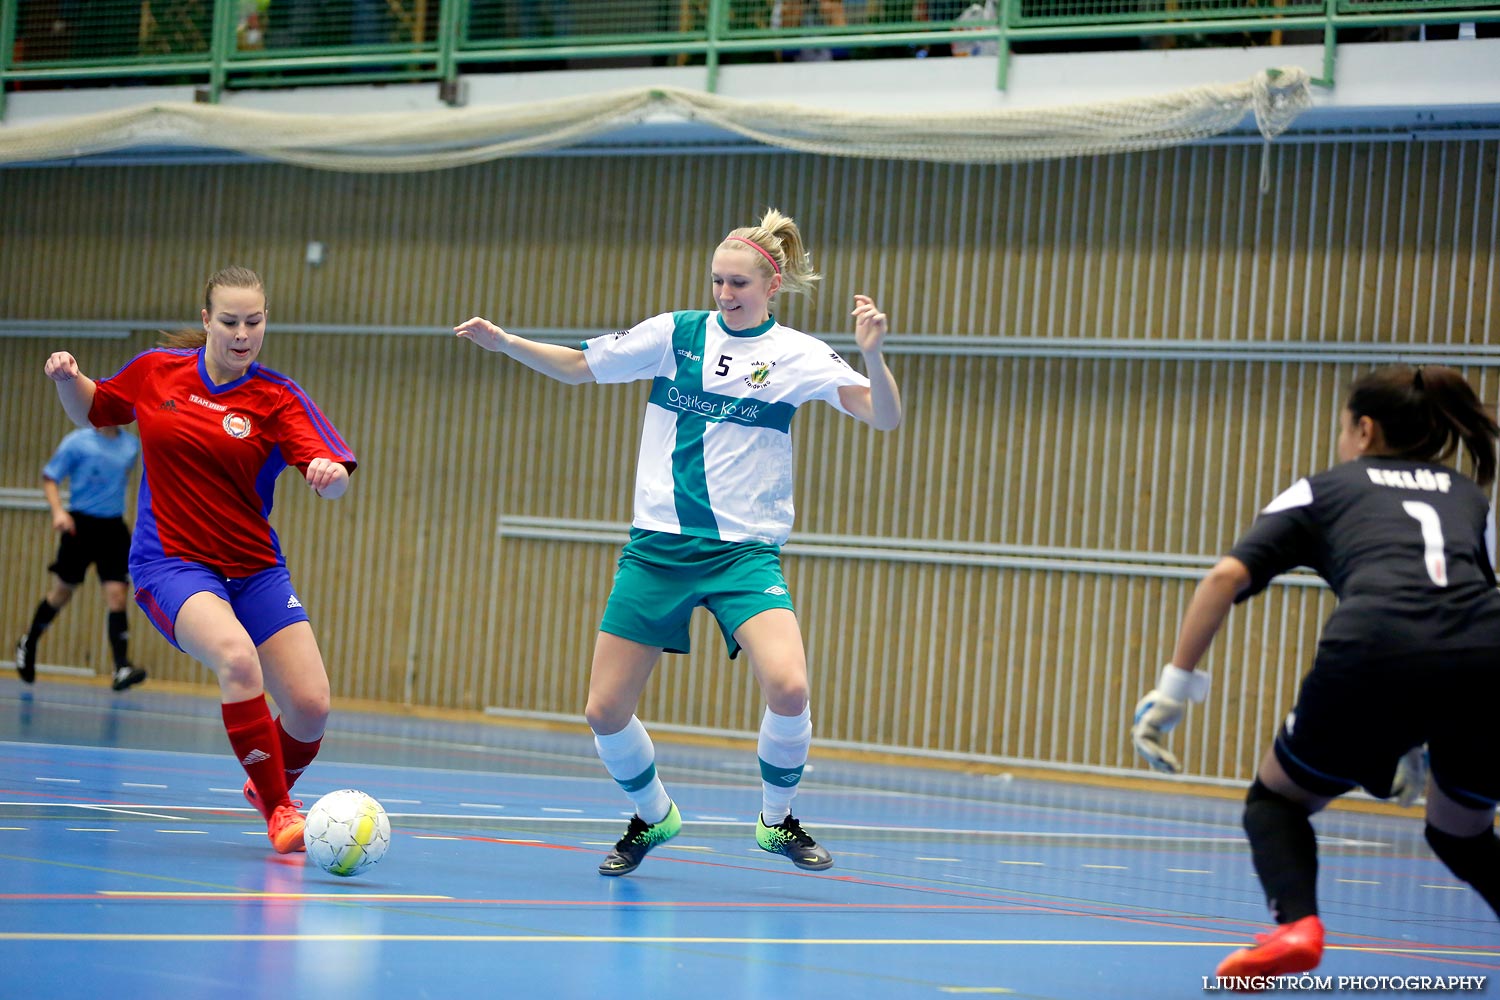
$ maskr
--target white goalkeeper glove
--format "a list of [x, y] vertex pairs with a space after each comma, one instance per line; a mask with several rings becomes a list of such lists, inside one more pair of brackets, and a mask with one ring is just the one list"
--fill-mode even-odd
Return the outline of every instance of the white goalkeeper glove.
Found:
[[1136, 706], [1131, 734], [1133, 743], [1137, 751], [1153, 769], [1175, 774], [1181, 770], [1179, 760], [1162, 745], [1163, 738], [1181, 721], [1187, 704], [1205, 701], [1210, 682], [1208, 675], [1198, 671], [1183, 670], [1169, 663], [1163, 667], [1157, 686], [1140, 700]]
[[1428, 767], [1425, 746], [1419, 746], [1411, 749], [1399, 760], [1392, 784], [1391, 791], [1398, 804], [1403, 807], [1411, 807], [1425, 791]]

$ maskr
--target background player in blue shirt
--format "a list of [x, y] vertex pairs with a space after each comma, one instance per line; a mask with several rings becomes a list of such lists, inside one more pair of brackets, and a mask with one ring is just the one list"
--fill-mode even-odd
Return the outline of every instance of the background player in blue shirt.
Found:
[[[140, 455], [138, 439], [116, 427], [78, 429], [65, 436], [43, 470], [43, 490], [51, 510], [53, 528], [61, 535], [55, 561], [48, 567], [53, 576], [51, 586], [36, 609], [29, 630], [17, 640], [15, 666], [21, 678], [26, 684], [34, 683], [36, 651], [39, 638], [84, 579], [89, 565], [95, 565], [107, 604], [107, 633], [114, 665], [112, 688], [119, 692], [147, 678], [145, 670], [130, 663], [127, 654], [127, 566], [131, 536], [123, 517], [127, 480]], [[63, 505], [58, 484], [69, 481], [70, 493], [68, 506]]]
[[[1269, 504], [1246, 533], [1198, 586], [1188, 606], [1172, 656], [1155, 688], [1137, 706], [1132, 734], [1137, 751], [1155, 768], [1175, 773], [1180, 765], [1162, 743], [1190, 702], [1205, 700], [1209, 678], [1194, 669], [1233, 605], [1259, 592], [1279, 573], [1308, 565], [1326, 581], [1340, 601], [1321, 632], [1314, 663], [1247, 796], [1244, 820], [1253, 862], [1279, 927], [1255, 946], [1230, 954], [1217, 969], [1222, 977], [1274, 976], [1309, 971], [1321, 961], [1324, 931], [1316, 904], [1317, 846], [1309, 816], [1357, 785], [1380, 798], [1390, 797], [1398, 759], [1426, 742], [1430, 754], [1425, 837], [1436, 855], [1500, 915], [1500, 841], [1494, 833], [1495, 806], [1500, 799], [1500, 742], [1494, 738], [1494, 706], [1500, 702], [1500, 595], [1495, 574], [1495, 520], [1490, 505], [1500, 427], [1459, 371], [1440, 366], [1377, 368], [1355, 382], [1340, 417], [1339, 465], [1299, 481]], [[1471, 455], [1473, 480], [1447, 465], [1463, 445]]]

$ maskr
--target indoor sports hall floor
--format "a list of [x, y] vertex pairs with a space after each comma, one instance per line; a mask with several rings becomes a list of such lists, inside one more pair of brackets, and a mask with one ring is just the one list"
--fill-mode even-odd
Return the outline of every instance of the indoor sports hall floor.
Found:
[[[391, 816], [394, 842], [385, 860], [362, 876], [344, 880], [270, 851], [263, 826], [245, 804], [213, 699], [143, 687], [113, 696], [102, 679], [88, 684], [42, 676], [32, 689], [7, 676], [0, 690], [0, 997], [257, 1000], [536, 996], [552, 998], [701, 997], [917, 998], [967, 994], [1060, 999], [1201, 997], [1218, 960], [1267, 924], [1240, 830], [1237, 801], [970, 774], [815, 757], [796, 811], [837, 859], [828, 874], [805, 873], [755, 847], [752, 832], [759, 796], [753, 751], [658, 741], [659, 766], [684, 815], [684, 832], [627, 878], [600, 878], [594, 866], [624, 827], [629, 807], [580, 731], [336, 712], [322, 755], [297, 790], [308, 803], [327, 790], [358, 786], [382, 800]], [[1475, 894], [1460, 885], [1426, 852], [1417, 819], [1339, 812], [1321, 816], [1323, 912], [1331, 942], [1320, 976], [1486, 976], [1480, 995], [1500, 996], [1500, 927]], [[1357, 995], [1438, 995], [1430, 990], [1365, 991]]]

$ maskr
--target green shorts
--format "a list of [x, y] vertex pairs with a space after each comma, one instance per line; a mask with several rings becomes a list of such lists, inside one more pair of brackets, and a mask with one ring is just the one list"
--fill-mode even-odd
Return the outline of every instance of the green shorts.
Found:
[[731, 658], [741, 650], [732, 633], [758, 613], [775, 608], [795, 610], [780, 563], [778, 546], [760, 542], [729, 542], [634, 528], [623, 550], [599, 630], [639, 643], [682, 654], [690, 651], [689, 621], [694, 608], [702, 604], [715, 616]]

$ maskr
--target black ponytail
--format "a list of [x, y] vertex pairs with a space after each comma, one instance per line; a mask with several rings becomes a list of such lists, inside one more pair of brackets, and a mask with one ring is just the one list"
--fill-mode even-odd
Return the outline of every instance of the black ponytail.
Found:
[[1496, 445], [1500, 427], [1463, 375], [1451, 367], [1439, 365], [1417, 366], [1396, 365], [1377, 369], [1359, 378], [1352, 386], [1346, 406], [1354, 417], [1368, 416], [1380, 425], [1385, 443], [1393, 456], [1415, 460], [1448, 462], [1455, 457], [1461, 444], [1467, 448], [1474, 465], [1474, 478], [1481, 487], [1488, 489], [1496, 477]]

